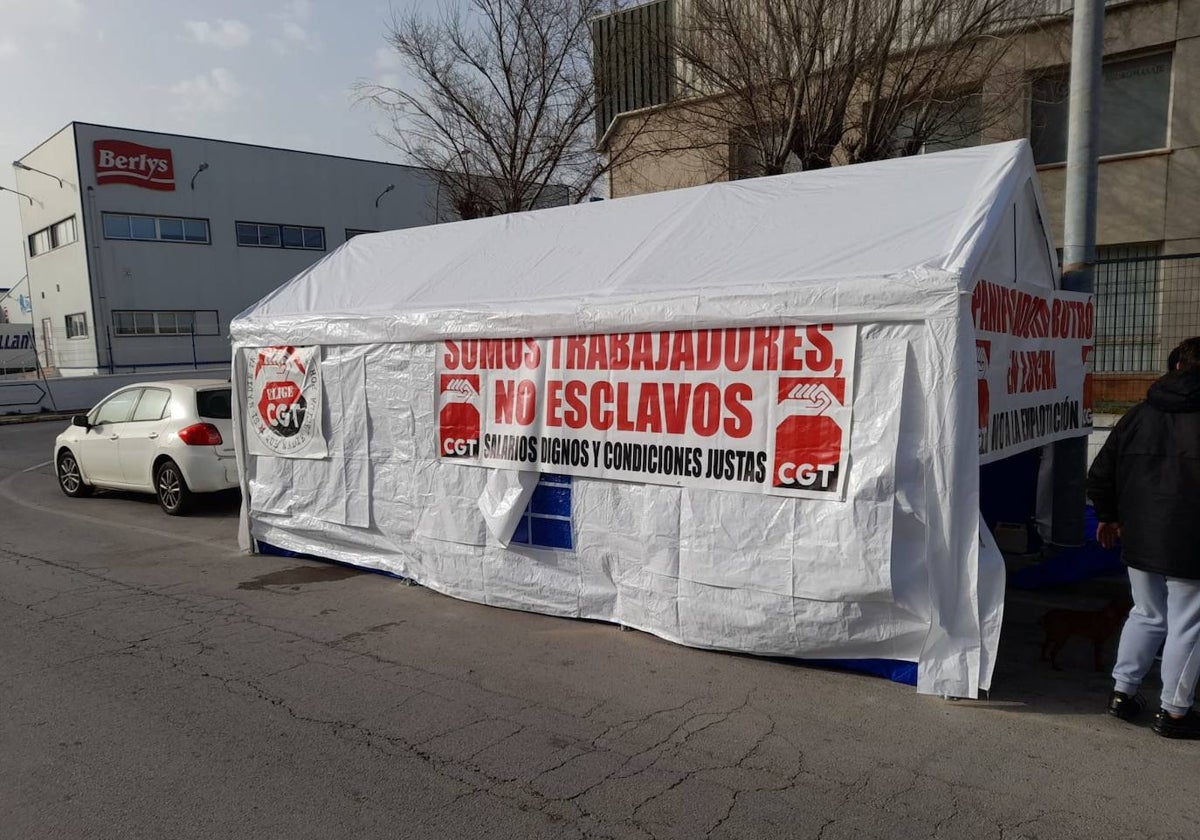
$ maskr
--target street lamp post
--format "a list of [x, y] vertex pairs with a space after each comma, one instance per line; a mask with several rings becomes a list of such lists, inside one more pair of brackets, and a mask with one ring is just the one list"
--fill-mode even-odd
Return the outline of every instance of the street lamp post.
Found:
[[[29, 201], [31, 206], [35, 204], [35, 200], [30, 196], [17, 190], [0, 185], [0, 191], [9, 192], [19, 196], [24, 197]], [[36, 203], [40, 204], [40, 202], [36, 202]]]
[[26, 171], [38, 173], [51, 178], [57, 181], [61, 189], [64, 185], [64, 179], [45, 171], [30, 166], [20, 161], [13, 161], [12, 164], [15, 167]]
[[379, 207], [379, 203], [383, 196], [389, 192], [395, 189], [395, 184], [390, 184], [379, 194], [375, 200], [375, 207], [378, 208]]

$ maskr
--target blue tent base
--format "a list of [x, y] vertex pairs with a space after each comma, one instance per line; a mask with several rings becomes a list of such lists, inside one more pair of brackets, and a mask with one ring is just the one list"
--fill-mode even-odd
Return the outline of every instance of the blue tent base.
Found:
[[915, 686], [917, 682], [917, 664], [900, 660], [880, 659], [801, 659], [796, 661], [809, 666], [856, 672], [884, 678], [894, 682]]
[[1075, 583], [1099, 577], [1124, 574], [1125, 570], [1119, 545], [1111, 549], [1103, 549], [1093, 538], [1098, 524], [1093, 507], [1089, 505], [1085, 511], [1085, 533], [1089, 537], [1083, 546], [1061, 550], [1035, 564], [1012, 573], [1009, 578], [1010, 585], [1017, 589], [1034, 590]]

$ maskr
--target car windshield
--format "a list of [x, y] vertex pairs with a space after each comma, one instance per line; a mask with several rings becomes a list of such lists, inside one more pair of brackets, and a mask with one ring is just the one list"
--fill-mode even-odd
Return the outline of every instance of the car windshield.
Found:
[[197, 391], [197, 411], [199, 417], [211, 419], [231, 419], [231, 388]]

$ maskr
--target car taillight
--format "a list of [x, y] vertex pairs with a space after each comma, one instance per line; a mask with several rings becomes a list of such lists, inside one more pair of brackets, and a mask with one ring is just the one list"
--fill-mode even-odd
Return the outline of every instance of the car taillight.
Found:
[[220, 446], [223, 442], [220, 432], [215, 425], [208, 423], [200, 423], [185, 428], [179, 431], [178, 435], [184, 444], [191, 446]]

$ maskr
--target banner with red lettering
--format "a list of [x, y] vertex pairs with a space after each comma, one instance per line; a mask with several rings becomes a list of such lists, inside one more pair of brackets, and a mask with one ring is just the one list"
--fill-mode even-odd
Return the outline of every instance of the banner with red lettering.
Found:
[[439, 347], [437, 378], [438, 450], [441, 458], [459, 463], [669, 485], [841, 500], [850, 466], [849, 448], [857, 334], [855, 325], [790, 326], [514, 339], [446, 340]]
[[972, 298], [978, 385], [978, 450], [982, 464], [1061, 439], [1089, 434], [1092, 422], [1090, 373], [1094, 348], [1094, 303], [1090, 295], [996, 284], [982, 279], [976, 284]]
[[248, 365], [246, 415], [250, 433], [246, 435], [248, 451], [253, 454], [279, 457], [320, 459], [328, 456], [322, 421], [322, 385], [320, 375], [320, 347], [276, 346], [246, 350]]

